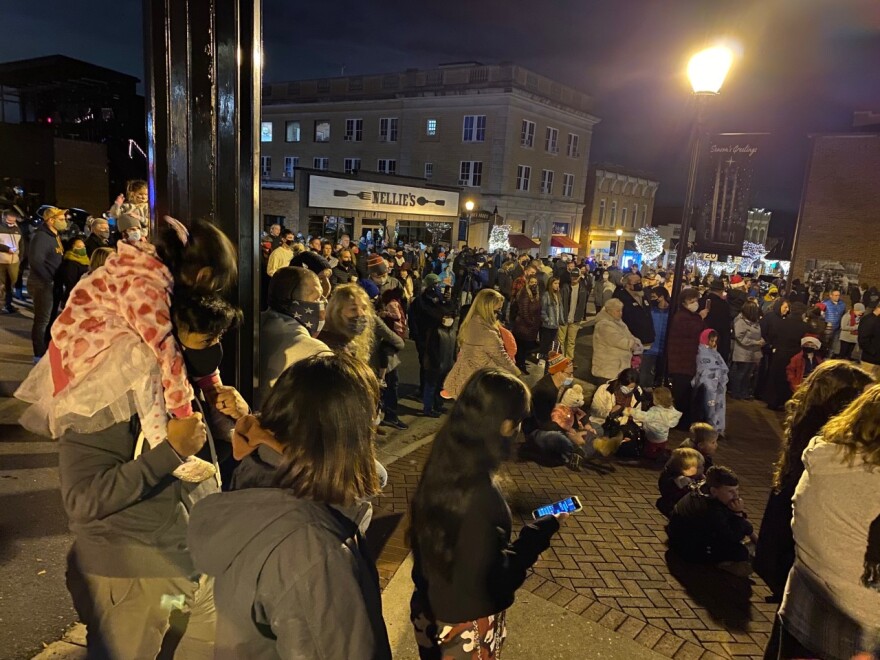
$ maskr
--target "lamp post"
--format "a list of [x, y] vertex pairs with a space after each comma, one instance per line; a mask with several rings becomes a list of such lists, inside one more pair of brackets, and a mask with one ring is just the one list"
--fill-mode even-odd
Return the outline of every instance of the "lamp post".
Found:
[[469, 246], [469, 235], [471, 220], [471, 214], [476, 204], [471, 200], [467, 200], [464, 205], [465, 209], [467, 212], [467, 218], [466, 233], [465, 244]]
[[621, 242], [621, 238], [623, 233], [623, 229], [616, 229], [617, 243], [617, 248], [616, 250], [618, 263], [618, 267], [622, 270], [623, 262], [622, 264]]
[[[680, 293], [683, 287], [683, 275], [685, 260], [687, 255], [695, 193], [695, 188], [703, 138], [705, 105], [708, 99], [718, 95], [733, 62], [734, 55], [731, 49], [720, 44], [701, 51], [692, 56], [688, 64], [687, 73], [696, 103], [696, 113], [690, 140], [691, 148], [687, 185], [680, 230], [680, 235], [673, 275], [673, 284], [669, 315], [670, 329], [672, 319], [679, 309]], [[663, 366], [665, 374], [669, 343], [667, 339], [663, 352]]]

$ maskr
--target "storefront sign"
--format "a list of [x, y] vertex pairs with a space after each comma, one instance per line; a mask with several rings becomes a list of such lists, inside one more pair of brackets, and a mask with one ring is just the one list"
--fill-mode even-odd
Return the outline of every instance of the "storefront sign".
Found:
[[309, 180], [309, 207], [332, 208], [432, 216], [459, 217], [459, 193], [441, 190], [320, 176], [311, 176]]

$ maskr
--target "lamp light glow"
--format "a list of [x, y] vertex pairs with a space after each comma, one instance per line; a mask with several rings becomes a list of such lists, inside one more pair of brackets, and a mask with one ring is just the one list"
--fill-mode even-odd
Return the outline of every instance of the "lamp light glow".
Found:
[[734, 52], [728, 47], [719, 45], [701, 51], [692, 56], [688, 65], [687, 72], [694, 94], [718, 94], [734, 61]]
[[473, 201], [469, 200], [467, 200], [464, 205], [466, 210], [470, 212], [474, 209], [475, 205]]
[[618, 229], [616, 230], [616, 234], [618, 237], [622, 236], [623, 232], [623, 230], [622, 229]]

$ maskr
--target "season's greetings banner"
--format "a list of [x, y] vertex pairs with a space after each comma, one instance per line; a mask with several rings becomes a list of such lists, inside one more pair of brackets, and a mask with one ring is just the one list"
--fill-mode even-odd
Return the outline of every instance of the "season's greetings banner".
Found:
[[696, 251], [737, 256], [741, 255], [751, 200], [752, 183], [755, 167], [768, 134], [764, 133], [735, 133], [710, 136], [707, 147], [701, 155], [700, 178], [698, 182], [697, 213], [695, 225], [696, 233]]

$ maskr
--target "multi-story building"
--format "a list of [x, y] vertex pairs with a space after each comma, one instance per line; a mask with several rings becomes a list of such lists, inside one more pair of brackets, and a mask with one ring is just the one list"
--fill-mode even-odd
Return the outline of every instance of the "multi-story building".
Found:
[[768, 233], [772, 212], [762, 209], [749, 209], [744, 241], [745, 240], [753, 243], [765, 245], [767, 248]]
[[652, 225], [654, 202], [659, 183], [647, 175], [614, 165], [598, 164], [590, 167], [586, 185], [586, 195], [584, 215], [579, 238], [581, 249], [589, 256], [600, 261], [612, 261], [625, 264], [627, 258], [639, 260], [633, 240], [638, 228]]
[[[264, 202], [305, 233], [307, 220], [298, 217], [292, 188], [297, 166], [345, 174], [361, 172], [407, 177], [407, 186], [417, 177], [425, 184], [461, 188], [460, 202], [474, 201], [469, 226], [463, 233], [471, 245], [487, 245], [491, 225], [502, 220], [516, 232], [536, 239], [548, 253], [550, 245], [576, 247], [573, 239], [579, 236], [592, 128], [599, 120], [591, 114], [592, 101], [588, 95], [513, 64], [485, 66], [474, 62], [400, 73], [307, 80], [264, 85], [261, 159]], [[392, 212], [381, 217], [390, 235], [394, 233], [397, 219]], [[360, 235], [364, 229], [355, 223], [354, 232]]]

